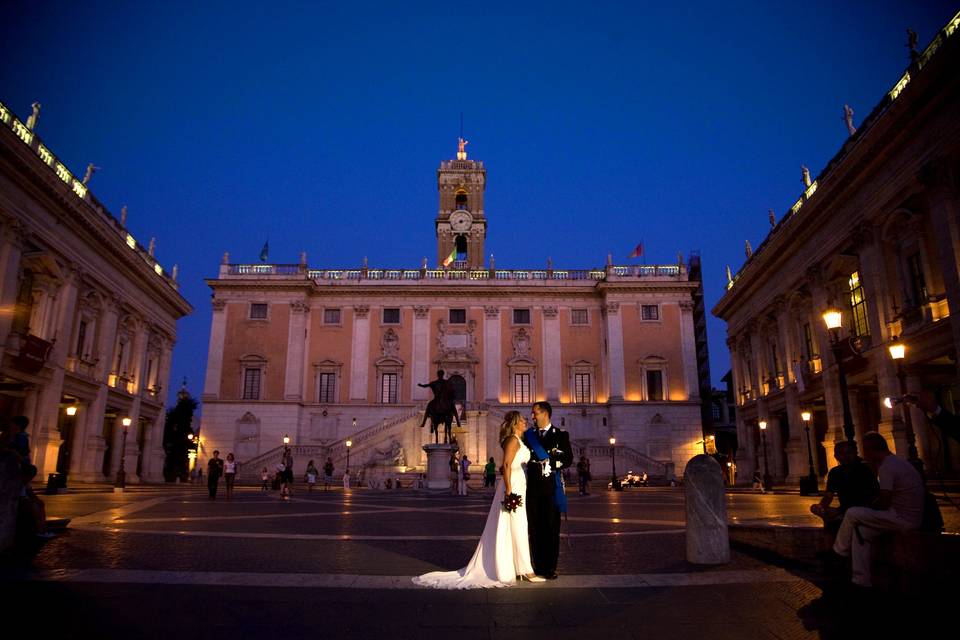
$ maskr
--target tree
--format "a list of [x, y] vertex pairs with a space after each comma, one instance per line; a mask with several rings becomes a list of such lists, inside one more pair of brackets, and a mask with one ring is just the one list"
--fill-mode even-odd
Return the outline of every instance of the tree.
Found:
[[185, 482], [188, 478], [188, 454], [195, 446], [188, 436], [195, 435], [192, 428], [193, 417], [199, 403], [186, 389], [186, 379], [177, 395], [177, 404], [166, 412], [163, 444], [165, 452], [164, 477], [167, 482], [173, 482], [178, 478]]

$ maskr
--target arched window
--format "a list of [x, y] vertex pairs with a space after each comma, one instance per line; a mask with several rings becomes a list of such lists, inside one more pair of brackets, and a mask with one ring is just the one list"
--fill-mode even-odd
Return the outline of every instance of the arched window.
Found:
[[455, 243], [457, 255], [457, 261], [467, 260], [467, 239], [465, 235], [457, 235], [456, 238]]
[[456, 193], [455, 198], [455, 208], [459, 210], [468, 210], [468, 203], [467, 192], [461, 190]]

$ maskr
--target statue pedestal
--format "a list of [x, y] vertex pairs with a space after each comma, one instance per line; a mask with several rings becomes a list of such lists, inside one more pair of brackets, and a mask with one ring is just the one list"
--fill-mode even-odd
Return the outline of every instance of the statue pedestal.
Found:
[[452, 452], [457, 451], [457, 446], [450, 444], [427, 444], [422, 447], [427, 456], [426, 488], [432, 490], [449, 490], [451, 483], [450, 477], [451, 475], [449, 463]]

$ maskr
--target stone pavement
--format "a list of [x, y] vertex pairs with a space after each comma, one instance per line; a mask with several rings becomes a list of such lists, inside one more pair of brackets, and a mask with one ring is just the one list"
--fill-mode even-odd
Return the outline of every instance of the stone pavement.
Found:
[[[913, 602], [883, 594], [860, 594], [794, 567], [777, 567], [735, 550], [730, 565], [698, 568], [685, 562], [682, 491], [676, 488], [570, 497], [570, 517], [564, 525], [559, 580], [541, 585], [522, 584], [509, 589], [445, 592], [414, 587], [409, 577], [428, 571], [461, 567], [472, 553], [489, 507], [489, 495], [478, 493], [463, 499], [412, 492], [331, 491], [297, 492], [291, 502], [281, 502], [275, 494], [242, 488], [233, 500], [208, 501], [201, 487], [164, 487], [120, 494], [87, 493], [46, 496], [49, 515], [73, 517], [69, 532], [45, 545], [30, 564], [0, 568], [0, 600], [42, 625], [42, 637], [241, 637], [451, 637], [648, 638], [786, 638], [839, 637], [848, 627], [863, 631], [862, 616], [897, 610], [930, 612], [930, 600]], [[746, 520], [801, 517], [812, 498], [742, 494], [728, 496], [730, 517]], [[885, 618], [882, 631], [890, 631], [891, 621]]]

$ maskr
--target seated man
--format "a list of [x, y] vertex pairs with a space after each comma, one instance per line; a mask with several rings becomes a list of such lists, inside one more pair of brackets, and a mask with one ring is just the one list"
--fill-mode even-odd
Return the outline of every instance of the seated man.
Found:
[[[876, 473], [857, 456], [856, 443], [851, 441], [838, 441], [834, 448], [834, 456], [839, 464], [828, 472], [826, 490], [820, 502], [811, 506], [811, 512], [823, 519], [826, 536], [823, 551], [831, 547], [844, 515], [849, 508], [870, 506], [876, 498], [879, 490]], [[831, 506], [835, 497], [839, 502], [837, 507]]]
[[922, 477], [908, 461], [891, 453], [885, 439], [878, 432], [869, 432], [863, 436], [864, 458], [870, 466], [878, 470], [879, 486], [879, 495], [872, 508], [864, 507], [852, 507], [847, 510], [837, 534], [833, 549], [840, 556], [852, 556], [854, 584], [865, 587], [871, 587], [871, 542], [885, 531], [900, 532], [918, 529], [922, 521], [925, 489]]
[[47, 530], [45, 506], [43, 501], [36, 495], [30, 484], [38, 472], [37, 466], [27, 463], [21, 466], [22, 482], [18, 506], [18, 519], [23, 519], [18, 525], [33, 532], [38, 538], [51, 538], [56, 536]]

